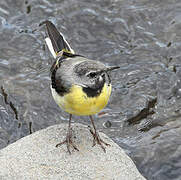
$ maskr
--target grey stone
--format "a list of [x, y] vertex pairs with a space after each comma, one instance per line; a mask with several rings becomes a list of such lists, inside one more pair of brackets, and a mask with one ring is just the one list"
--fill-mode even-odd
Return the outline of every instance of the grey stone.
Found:
[[67, 124], [62, 124], [60, 125], [55, 125], [36, 132], [31, 135], [27, 136], [8, 146], [0, 151], [0, 179], [34, 179], [32, 180], [40, 179], [44, 180], [68, 179], [72, 179], [76, 180], [80, 179], [85, 180], [89, 179], [106, 180], [140, 180], [145, 179], [138, 171], [132, 160], [128, 157], [122, 149], [103, 133], [99, 135], [112, 146], [106, 147], [106, 152], [105, 154], [99, 145], [92, 147], [93, 142], [93, 138], [87, 127], [79, 124], [72, 124], [73, 134], [73, 140], [80, 151], [72, 151], [71, 155], [67, 152], [66, 145], [63, 145], [57, 148], [54, 146], [59, 142], [64, 140], [67, 130]]

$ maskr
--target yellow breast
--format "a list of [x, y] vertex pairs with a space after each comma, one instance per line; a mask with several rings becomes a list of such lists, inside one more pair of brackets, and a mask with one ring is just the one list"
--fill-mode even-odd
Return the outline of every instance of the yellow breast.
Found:
[[70, 92], [63, 96], [58, 95], [55, 90], [51, 88], [53, 97], [56, 102], [60, 107], [62, 109], [67, 112], [71, 114], [79, 115], [90, 115], [98, 113], [101, 110], [107, 105], [111, 92], [111, 85], [109, 85], [109, 86], [105, 83], [103, 88], [100, 94], [96, 97], [88, 97], [83, 91], [81, 86], [75, 85], [71, 88]]

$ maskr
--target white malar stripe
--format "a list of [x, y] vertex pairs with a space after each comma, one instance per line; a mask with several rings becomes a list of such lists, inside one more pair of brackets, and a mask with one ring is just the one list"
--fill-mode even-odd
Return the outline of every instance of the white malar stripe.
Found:
[[44, 39], [46, 40], [45, 41], [51, 53], [56, 60], [56, 54], [53, 48], [52, 42], [51, 41], [49, 37], [48, 37]]

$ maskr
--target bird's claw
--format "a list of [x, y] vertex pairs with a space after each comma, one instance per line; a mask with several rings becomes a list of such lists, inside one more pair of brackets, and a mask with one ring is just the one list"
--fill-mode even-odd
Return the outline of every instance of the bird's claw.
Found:
[[93, 132], [93, 131], [91, 128], [90, 131], [94, 139], [93, 140], [93, 146], [97, 145], [96, 144], [96, 143], [100, 145], [104, 152], [106, 152], [106, 150], [104, 146], [103, 145], [103, 144], [107, 146], [109, 146], [111, 145], [102, 140], [97, 132]]
[[79, 150], [73, 142], [72, 139], [72, 133], [70, 133], [72, 132], [68, 133], [65, 140], [64, 141], [57, 144], [56, 147], [60, 146], [64, 144], [68, 145], [67, 146], [67, 149], [69, 153], [70, 154], [71, 154], [70, 147], [71, 145], [73, 148], [74, 149], [77, 151], [79, 151]]

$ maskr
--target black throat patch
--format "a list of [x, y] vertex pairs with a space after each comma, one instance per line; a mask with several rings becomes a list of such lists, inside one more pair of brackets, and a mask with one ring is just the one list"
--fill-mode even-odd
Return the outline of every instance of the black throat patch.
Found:
[[104, 86], [105, 82], [105, 78], [103, 78], [103, 81], [99, 81], [97, 80], [93, 86], [89, 87], [84, 87], [82, 88], [84, 92], [85, 92], [88, 97], [96, 97], [100, 95]]

